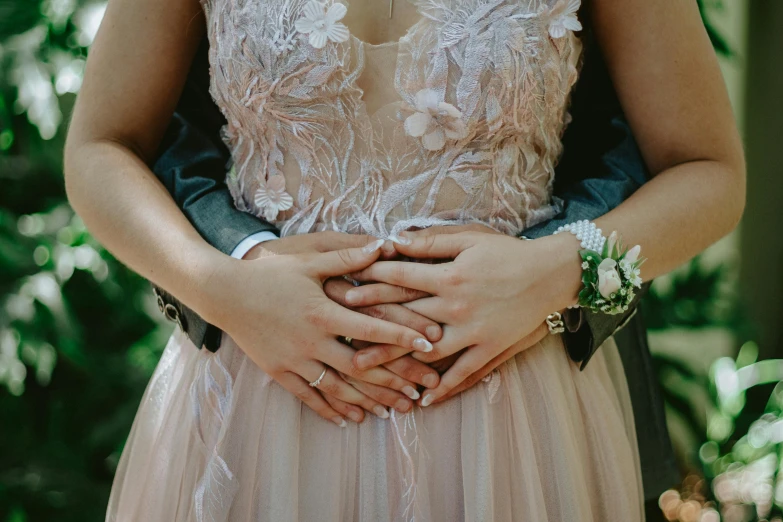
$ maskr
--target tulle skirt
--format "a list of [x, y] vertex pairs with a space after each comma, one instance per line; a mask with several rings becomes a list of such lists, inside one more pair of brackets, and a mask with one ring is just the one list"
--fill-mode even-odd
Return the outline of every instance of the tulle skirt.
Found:
[[256, 367], [229, 338], [217, 353], [199, 350], [179, 331], [173, 335], [146, 390], [116, 474], [107, 515], [107, 521], [182, 522], [410, 521], [423, 522], [493, 521], [512, 522], [634, 522], [644, 520], [639, 460], [627, 385], [614, 341], [605, 343], [583, 372], [569, 359], [558, 336], [551, 336], [503, 365], [488, 379], [447, 402], [382, 419], [369, 415], [363, 423], [342, 428], [322, 419]]

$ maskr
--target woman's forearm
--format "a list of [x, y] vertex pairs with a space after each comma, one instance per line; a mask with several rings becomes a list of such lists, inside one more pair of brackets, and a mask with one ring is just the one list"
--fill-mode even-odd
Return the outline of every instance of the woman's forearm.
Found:
[[220, 264], [232, 260], [205, 242], [186, 219], [167, 192], [144, 163], [126, 145], [111, 141], [91, 141], [66, 147], [65, 170], [66, 188], [70, 202], [95, 237], [116, 257], [141, 275], [175, 294], [186, 304], [201, 314], [209, 315], [205, 305], [209, 295], [208, 286], [204, 284]]
[[[715, 161], [694, 161], [665, 170], [647, 183], [618, 207], [595, 221], [606, 238], [615, 230], [625, 246], [629, 248], [637, 244], [641, 246], [641, 255], [647, 259], [641, 270], [643, 280], [648, 281], [675, 269], [733, 230], [741, 217], [745, 199], [745, 185], [744, 170]], [[582, 288], [580, 264], [581, 260], [576, 252], [581, 248], [576, 238], [569, 234], [560, 234], [543, 240], [552, 242], [562, 278], [558, 284], [562, 306], [574, 304], [578, 293]]]
[[647, 258], [642, 275], [646, 281], [669, 272], [690, 259], [733, 230], [740, 220], [745, 204], [745, 174], [742, 168], [715, 161], [693, 161], [669, 169], [656, 176], [616, 209], [595, 221], [608, 234], [616, 229], [628, 247], [638, 244], [642, 246], [642, 255]]

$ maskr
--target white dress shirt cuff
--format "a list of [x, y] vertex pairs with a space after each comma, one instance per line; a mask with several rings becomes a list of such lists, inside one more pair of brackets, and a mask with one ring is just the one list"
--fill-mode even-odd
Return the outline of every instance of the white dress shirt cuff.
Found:
[[234, 249], [230, 256], [236, 259], [241, 259], [255, 246], [266, 241], [279, 239], [273, 232], [263, 231], [251, 235], [242, 240]]

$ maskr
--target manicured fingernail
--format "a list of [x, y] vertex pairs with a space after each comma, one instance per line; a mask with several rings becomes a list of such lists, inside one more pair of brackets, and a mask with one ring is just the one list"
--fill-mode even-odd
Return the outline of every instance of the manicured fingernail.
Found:
[[430, 340], [436, 340], [440, 335], [441, 331], [440, 327], [433, 325], [429, 325], [431, 326], [426, 327], [425, 332], [427, 336]]
[[332, 421], [340, 427], [344, 429], [347, 425], [346, 421], [341, 417], [337, 416], [332, 418]]
[[356, 367], [360, 370], [368, 369], [371, 365], [371, 356], [367, 354], [360, 354], [356, 356], [355, 361]]
[[411, 386], [405, 386], [402, 390], [410, 399], [414, 400], [418, 400], [420, 396], [419, 392]]
[[403, 245], [410, 245], [412, 242], [412, 240], [406, 237], [399, 235], [397, 236], [393, 236], [389, 238], [389, 240], [395, 243]]
[[433, 345], [427, 340], [423, 338], [416, 338], [413, 343], [413, 348], [419, 351], [426, 353], [432, 351]]
[[387, 410], [381, 406], [377, 405], [372, 408], [375, 415], [379, 417], [380, 418], [385, 419], [389, 418], [389, 414]]
[[359, 292], [358, 292], [354, 290], [348, 290], [345, 295], [345, 299], [346, 303], [351, 304], [359, 303], [358, 302], [360, 297]]
[[404, 399], [399, 399], [399, 400], [395, 402], [395, 404], [394, 409], [401, 413], [405, 413], [409, 410], [411, 406], [410, 402]]
[[434, 399], [434, 396], [431, 394], [426, 394], [423, 398], [421, 402], [421, 407], [426, 407], [430, 405]]
[[422, 380], [423, 383], [426, 387], [431, 389], [436, 387], [439, 383], [439, 379], [437, 375], [433, 374], [429, 374], [425, 376], [424, 376]]
[[361, 414], [357, 412], [353, 411], [350, 411], [347, 415], [351, 420], [357, 423], [361, 422], [362, 418]]
[[376, 251], [383, 245], [385, 241], [383, 239], [379, 239], [374, 242], [367, 245], [362, 248], [362, 252], [366, 254], [372, 253]]

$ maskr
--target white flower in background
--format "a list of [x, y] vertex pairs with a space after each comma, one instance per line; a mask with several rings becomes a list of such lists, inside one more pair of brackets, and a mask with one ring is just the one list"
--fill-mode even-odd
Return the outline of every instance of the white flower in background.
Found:
[[582, 26], [577, 17], [577, 13], [580, 6], [580, 0], [560, 0], [554, 7], [550, 14], [549, 33], [552, 38], [558, 39], [566, 36], [568, 30], [574, 31], [578, 31], [582, 30]]
[[319, 49], [324, 47], [328, 40], [338, 43], [347, 41], [350, 34], [346, 26], [338, 21], [346, 15], [347, 9], [345, 5], [338, 3], [334, 3], [329, 7], [315, 0], [311, 0], [303, 7], [302, 16], [295, 22], [295, 27], [298, 32], [304, 34], [309, 34], [309, 41], [312, 46]]
[[427, 150], [437, 151], [443, 148], [447, 139], [462, 139], [466, 137], [468, 132], [460, 111], [451, 104], [441, 101], [436, 91], [426, 88], [419, 91], [416, 95], [415, 108], [417, 112], [406, 118], [404, 125], [406, 133], [413, 137], [422, 137], [422, 143]]
[[599, 293], [605, 298], [611, 298], [611, 296], [621, 288], [622, 284], [619, 273], [617, 271], [617, 262], [609, 258], [605, 258], [600, 264], [597, 269], [599, 278], [598, 285]]
[[268, 221], [275, 220], [279, 212], [290, 209], [293, 205], [293, 198], [285, 190], [285, 180], [283, 176], [277, 175], [272, 175], [265, 183], [261, 182], [254, 199], [256, 207], [262, 210], [264, 218]]

